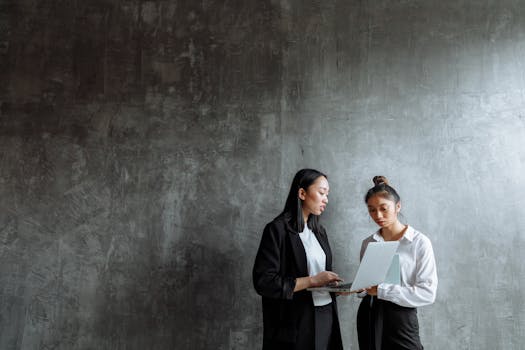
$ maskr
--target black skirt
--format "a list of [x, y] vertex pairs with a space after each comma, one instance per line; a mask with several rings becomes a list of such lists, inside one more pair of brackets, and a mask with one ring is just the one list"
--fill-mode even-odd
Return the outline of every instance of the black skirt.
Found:
[[359, 346], [360, 350], [422, 350], [423, 347], [420, 341], [419, 332], [419, 328], [416, 308], [411, 308], [403, 307], [388, 301], [377, 299], [376, 297], [366, 296], [362, 301], [359, 308], [357, 316], [357, 326]]

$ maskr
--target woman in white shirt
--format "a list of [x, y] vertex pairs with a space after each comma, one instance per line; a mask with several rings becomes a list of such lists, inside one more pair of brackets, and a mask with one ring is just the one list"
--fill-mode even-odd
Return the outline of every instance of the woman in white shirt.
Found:
[[389, 186], [387, 179], [381, 175], [373, 178], [374, 186], [367, 192], [365, 199], [370, 216], [380, 228], [379, 230], [364, 240], [361, 249], [361, 259], [369, 242], [386, 241], [399, 241], [398, 251], [400, 266], [400, 284], [383, 283], [365, 290], [366, 294], [359, 307], [357, 318], [357, 327], [360, 350], [390, 350], [403, 349], [418, 350], [423, 349], [420, 339], [416, 307], [432, 304], [435, 300], [438, 281], [434, 256], [431, 242], [426, 236], [412, 227], [401, 223], [397, 217], [401, 208], [400, 198], [395, 189]]

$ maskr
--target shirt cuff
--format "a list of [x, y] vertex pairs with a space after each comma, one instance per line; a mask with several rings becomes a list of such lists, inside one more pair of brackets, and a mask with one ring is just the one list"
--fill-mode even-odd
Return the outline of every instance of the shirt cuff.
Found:
[[388, 300], [387, 293], [390, 284], [384, 283], [382, 283], [378, 285], [377, 290], [377, 295], [378, 299], [387, 300]]
[[394, 303], [399, 304], [400, 299], [398, 298], [399, 294], [395, 291], [393, 287], [396, 285], [392, 284], [386, 283], [381, 283], [383, 284], [378, 285], [377, 294], [378, 299], [389, 301]]

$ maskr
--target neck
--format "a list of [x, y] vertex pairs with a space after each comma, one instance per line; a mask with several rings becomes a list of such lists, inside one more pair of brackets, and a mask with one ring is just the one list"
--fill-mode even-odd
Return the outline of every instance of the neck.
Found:
[[394, 241], [398, 240], [402, 238], [407, 228], [407, 225], [403, 225], [401, 222], [397, 221], [394, 224], [388, 227], [385, 227], [381, 229], [381, 234], [383, 237], [385, 241]]

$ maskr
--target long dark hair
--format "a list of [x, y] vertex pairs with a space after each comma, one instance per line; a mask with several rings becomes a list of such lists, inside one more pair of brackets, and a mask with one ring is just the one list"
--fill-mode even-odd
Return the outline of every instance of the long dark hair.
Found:
[[[304, 219], [302, 209], [302, 201], [298, 196], [299, 189], [302, 188], [306, 191], [310, 185], [312, 185], [319, 177], [323, 176], [327, 179], [327, 176], [319, 171], [314, 169], [301, 169], [296, 173], [292, 182], [288, 196], [283, 211], [280, 215], [285, 215], [289, 220], [291, 227], [297, 229], [297, 232], [302, 232], [304, 229]], [[320, 233], [319, 216], [310, 214], [307, 221], [308, 226], [314, 233]]]

